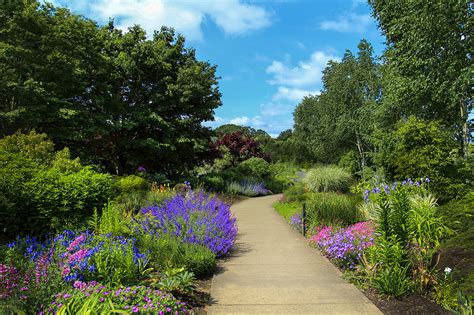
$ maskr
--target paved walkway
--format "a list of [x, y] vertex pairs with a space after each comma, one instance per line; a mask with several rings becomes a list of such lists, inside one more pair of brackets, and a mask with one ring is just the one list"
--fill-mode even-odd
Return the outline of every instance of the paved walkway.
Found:
[[213, 277], [211, 295], [215, 302], [209, 309], [208, 314], [305, 314], [381, 314], [377, 308], [354, 286], [342, 279], [339, 271], [316, 250], [309, 247], [303, 237], [291, 229], [271, 206], [275, 202], [279, 199], [279, 195], [244, 200], [231, 208], [238, 219], [239, 236], [230, 256], [220, 263], [218, 274]]

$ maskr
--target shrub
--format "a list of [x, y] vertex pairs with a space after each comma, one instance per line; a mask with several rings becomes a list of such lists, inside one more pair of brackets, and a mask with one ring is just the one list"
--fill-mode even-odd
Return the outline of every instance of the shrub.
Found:
[[[221, 157], [225, 156], [227, 161], [231, 164], [230, 165], [235, 166], [239, 163], [252, 157], [258, 157], [268, 159], [268, 156], [263, 152], [259, 142], [256, 141], [251, 137], [239, 131], [236, 131], [222, 136], [217, 139], [212, 148], [216, 156]], [[229, 164], [226, 164], [222, 169], [227, 167]]]
[[341, 156], [341, 157], [338, 163], [338, 167], [339, 166], [350, 172], [351, 174], [355, 174], [359, 172], [361, 168], [359, 162], [359, 157], [355, 150], [350, 150]]
[[185, 303], [179, 301], [170, 294], [166, 293], [143, 286], [120, 287], [116, 288], [102, 285], [96, 282], [90, 282], [86, 283], [77, 281], [72, 289], [56, 294], [54, 301], [49, 306], [48, 313], [69, 314], [110, 314], [114, 313], [127, 314], [133, 313], [188, 314], [188, 310]]
[[196, 244], [190, 244], [184, 243], [184, 267], [188, 270], [194, 273], [197, 277], [201, 277], [212, 276], [216, 268], [216, 256], [211, 250], [206, 247], [202, 245]]
[[398, 180], [402, 180], [407, 177], [418, 178], [427, 176], [434, 181], [430, 188], [443, 203], [456, 197], [465, 195], [469, 190], [473, 177], [471, 161], [467, 161], [459, 158], [459, 151], [460, 147], [450, 131], [445, 128], [440, 121], [426, 121], [412, 116], [407, 120], [399, 123], [396, 130], [391, 134], [383, 136], [381, 150], [375, 155], [377, 164], [385, 168], [389, 175]]
[[350, 173], [339, 167], [330, 165], [328, 166], [322, 166], [311, 169], [306, 176], [304, 180], [309, 190], [315, 192], [348, 192], [351, 182], [351, 177]]
[[270, 191], [264, 187], [264, 183], [262, 182], [259, 183], [250, 181], [242, 181], [240, 182], [232, 182], [228, 184], [227, 188], [227, 192], [231, 194], [242, 195], [252, 197], [263, 195], [266, 195], [270, 193]]
[[52, 142], [46, 139], [46, 135], [39, 135], [33, 132], [27, 135], [19, 134], [6, 137], [0, 140], [0, 196], [0, 229], [10, 236], [14, 236], [20, 233], [42, 234], [51, 229], [56, 230], [82, 223], [87, 216], [91, 214], [94, 207], [101, 207], [113, 194], [111, 177], [109, 175], [97, 173], [89, 167], [82, 167], [77, 159], [71, 160], [67, 149], [54, 153]]
[[262, 158], [257, 157], [253, 157], [241, 162], [238, 166], [238, 170], [245, 176], [251, 176], [263, 179], [264, 178], [270, 175], [270, 165], [267, 161]]
[[307, 200], [308, 198], [308, 194], [303, 184], [298, 182], [284, 190], [283, 194], [284, 192], [285, 201], [289, 202], [293, 202], [295, 201], [299, 202], [303, 202]]
[[200, 181], [204, 186], [206, 188], [213, 191], [222, 191], [225, 189], [226, 185], [225, 186], [225, 181], [222, 176], [216, 173], [210, 173], [204, 175], [200, 177]]
[[307, 221], [310, 226], [339, 224], [348, 225], [356, 222], [358, 218], [356, 206], [361, 200], [358, 196], [346, 195], [330, 192], [324, 193], [311, 193], [307, 205]]
[[32, 219], [37, 221], [38, 226], [21, 229], [24, 231], [32, 231], [38, 233], [44, 232], [48, 228], [55, 230], [76, 225], [92, 214], [94, 208], [101, 208], [113, 194], [111, 177], [106, 174], [100, 174], [87, 167], [76, 173], [62, 173], [57, 171], [53, 168], [38, 172], [31, 180], [25, 183], [23, 188], [25, 193], [29, 198], [28, 204], [33, 206]]
[[202, 192], [196, 192], [190, 191], [185, 194], [178, 194], [165, 202], [162, 206], [154, 205], [149, 206], [142, 209], [142, 213], [145, 215], [141, 222], [141, 230], [158, 235], [166, 234], [177, 237], [185, 242], [205, 245], [218, 256], [226, 254], [232, 248], [237, 232], [237, 227], [236, 220], [230, 210], [230, 206], [225, 204], [217, 198], [206, 194]]
[[115, 182], [115, 187], [123, 194], [134, 193], [132, 192], [142, 191], [148, 189], [148, 185], [147, 181], [143, 178], [135, 175], [129, 175], [127, 176], [118, 178]]

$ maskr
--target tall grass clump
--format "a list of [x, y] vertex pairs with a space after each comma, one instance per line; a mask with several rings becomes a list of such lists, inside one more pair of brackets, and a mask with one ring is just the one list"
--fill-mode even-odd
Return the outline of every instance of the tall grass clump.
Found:
[[351, 182], [351, 174], [342, 168], [332, 165], [327, 166], [321, 166], [313, 168], [309, 171], [307, 175], [304, 179], [304, 182], [309, 190], [313, 192], [348, 192]]
[[318, 225], [327, 225], [340, 224], [347, 225], [357, 222], [357, 211], [356, 206], [362, 200], [356, 196], [339, 194], [332, 192], [325, 192], [323, 193], [312, 193], [307, 203], [307, 208], [308, 222], [311, 227]]

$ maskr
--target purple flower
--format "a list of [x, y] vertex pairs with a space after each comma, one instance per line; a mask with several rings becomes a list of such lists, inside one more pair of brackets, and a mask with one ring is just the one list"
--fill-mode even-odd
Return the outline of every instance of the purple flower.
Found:
[[237, 234], [237, 227], [236, 220], [230, 210], [230, 206], [224, 203], [216, 197], [210, 196], [201, 192], [195, 192], [191, 191], [186, 194], [178, 194], [168, 200], [161, 206], [156, 205], [145, 207], [140, 211], [145, 215], [141, 222], [141, 229], [147, 233], [158, 234], [167, 234], [180, 238], [185, 242], [205, 245], [218, 256], [226, 254], [233, 245]]
[[140, 165], [137, 169], [138, 172], [146, 172], [146, 168], [142, 165]]

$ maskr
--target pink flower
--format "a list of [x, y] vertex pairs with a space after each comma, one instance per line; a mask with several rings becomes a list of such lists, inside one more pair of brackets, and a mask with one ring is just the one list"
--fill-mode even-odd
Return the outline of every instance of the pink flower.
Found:
[[67, 266], [65, 266], [62, 272], [62, 276], [66, 276], [69, 275], [70, 271], [71, 271], [69, 267]]
[[67, 249], [68, 251], [72, 251], [80, 244], [86, 240], [86, 237], [83, 233], [74, 239], [70, 244]]
[[70, 256], [67, 260], [67, 263], [71, 263], [83, 260], [87, 255], [88, 254], [88, 250], [84, 249], [80, 249], [75, 253]]

